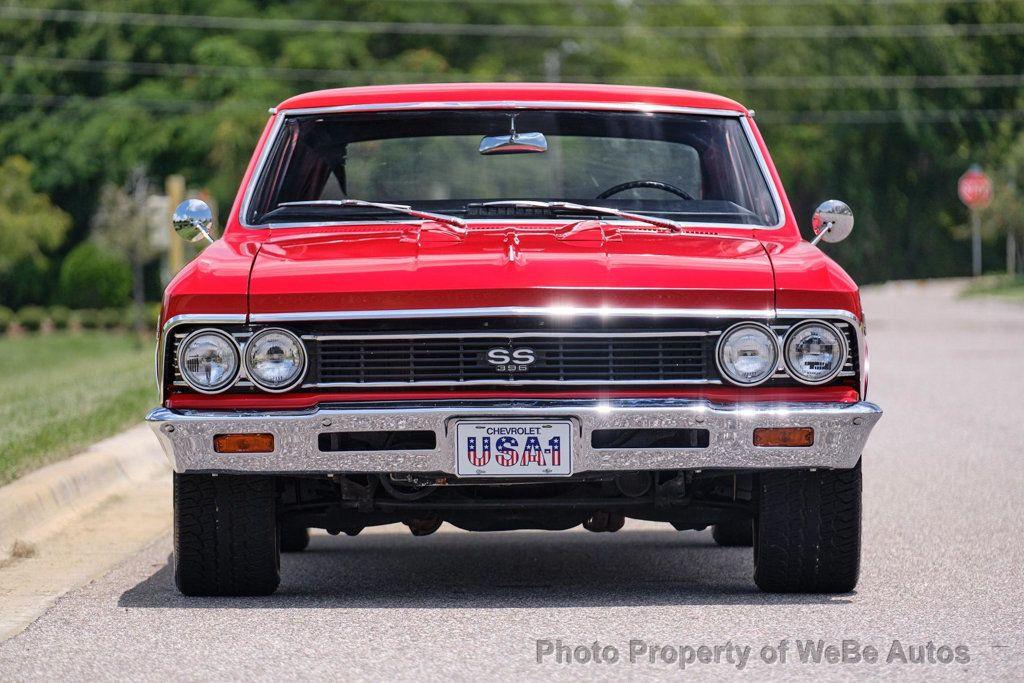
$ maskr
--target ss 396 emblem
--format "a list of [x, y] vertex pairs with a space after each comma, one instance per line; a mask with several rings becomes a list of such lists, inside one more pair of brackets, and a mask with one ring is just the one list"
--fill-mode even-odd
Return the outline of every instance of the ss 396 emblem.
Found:
[[536, 360], [536, 355], [533, 349], [524, 347], [518, 348], [496, 347], [487, 351], [486, 358], [487, 362], [492, 365], [494, 370], [501, 372], [525, 372]]

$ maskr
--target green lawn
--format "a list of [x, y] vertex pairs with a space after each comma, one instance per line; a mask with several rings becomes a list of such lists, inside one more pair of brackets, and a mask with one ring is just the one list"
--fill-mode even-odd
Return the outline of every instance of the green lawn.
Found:
[[30, 335], [18, 338], [0, 337], [0, 485], [32, 469], [67, 456], [100, 439], [113, 434], [142, 419], [146, 410], [157, 403], [153, 375], [153, 347], [149, 342], [139, 343], [129, 334], [92, 332], [77, 334]]
[[1006, 276], [988, 276], [971, 283], [962, 293], [966, 296], [990, 296], [1013, 301], [1024, 302], [1024, 277], [1020, 276], [1013, 278]]

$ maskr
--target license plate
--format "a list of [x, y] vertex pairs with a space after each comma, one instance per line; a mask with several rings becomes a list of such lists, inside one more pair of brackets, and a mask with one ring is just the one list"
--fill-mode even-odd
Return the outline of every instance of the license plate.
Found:
[[572, 423], [568, 421], [462, 421], [456, 423], [456, 472], [461, 477], [558, 476], [571, 475]]

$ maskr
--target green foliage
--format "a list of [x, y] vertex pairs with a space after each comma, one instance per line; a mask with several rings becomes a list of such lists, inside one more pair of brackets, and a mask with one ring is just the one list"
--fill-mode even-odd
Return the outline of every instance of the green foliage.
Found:
[[0, 306], [0, 335], [6, 332], [14, 320], [14, 314], [12, 310], [5, 306]]
[[39, 331], [44, 323], [47, 319], [47, 314], [44, 308], [36, 306], [26, 306], [18, 311], [17, 316], [17, 321], [22, 328], [30, 332]]
[[[1021, 87], [928, 87], [915, 83], [920, 77], [1024, 73], [1024, 36], [995, 34], [900, 37], [834, 37], [820, 26], [965, 25], [1012, 25], [1024, 23], [1024, 2], [723, 3], [618, 1], [500, 3], [436, 0], [432, 2], [181, 0], [175, 2], [80, 0], [75, 9], [323, 21], [322, 30], [292, 31], [207, 29], [109, 22], [0, 21], [3, 54], [19, 58], [4, 67], [0, 95], [13, 97], [0, 126], [0, 159], [19, 154], [33, 163], [32, 184], [74, 217], [73, 240], [83, 239], [105, 184], [121, 184], [141, 164], [153, 180], [181, 172], [192, 186], [208, 188], [224, 218], [266, 118], [266, 108], [296, 93], [318, 88], [406, 81], [560, 80], [692, 87], [728, 95], [757, 110], [757, 121], [772, 151], [796, 214], [806, 232], [813, 207], [830, 196], [845, 199], [858, 217], [854, 238], [826, 249], [861, 281], [966, 273], [970, 249], [957, 231], [968, 215], [955, 195], [956, 178], [974, 161], [994, 169], [1023, 126], [1020, 117], [966, 116], [957, 112], [1017, 112], [1024, 103]], [[374, 27], [389, 22], [428, 22], [512, 27], [538, 24], [549, 28], [511, 36], [389, 33]], [[744, 27], [779, 27], [799, 34], [789, 38], [755, 36]], [[331, 30], [329, 21], [377, 22], [372, 30]], [[681, 37], [670, 32], [679, 29], [728, 34]], [[52, 64], [53, 59], [86, 61], [78, 68]], [[897, 88], [882, 79], [893, 77], [907, 80]], [[0, 259], [19, 260], [6, 250]]]
[[55, 330], [64, 330], [69, 327], [71, 320], [71, 311], [67, 308], [63, 306], [52, 306], [48, 312], [48, 317], [52, 324]]
[[102, 326], [100, 311], [93, 309], [82, 309], [76, 312], [80, 324], [83, 329], [90, 330], [100, 329]]
[[16, 309], [31, 304], [41, 304], [49, 302], [53, 292], [54, 269], [48, 260], [41, 258], [26, 257], [16, 262], [5, 272], [0, 272], [0, 303]]
[[16, 263], [26, 258], [41, 259], [44, 251], [52, 250], [60, 245], [70, 225], [71, 219], [65, 212], [53, 206], [48, 196], [34, 191], [31, 181], [34, 166], [23, 156], [10, 156], [0, 163], [0, 243], [3, 247], [0, 251], [0, 273], [7, 271]]
[[132, 279], [130, 267], [124, 259], [104, 251], [91, 242], [84, 242], [71, 251], [62, 263], [59, 278], [59, 298], [62, 303], [72, 308], [93, 308], [120, 307], [126, 305], [131, 295]]
[[109, 308], [99, 311], [98, 317], [100, 325], [103, 329], [110, 330], [114, 330], [124, 326], [131, 326], [130, 310], [127, 316], [126, 313], [129, 309], [123, 308]]
[[161, 309], [161, 305], [158, 303], [150, 303], [145, 306], [144, 324], [148, 330], [157, 330], [159, 323]]

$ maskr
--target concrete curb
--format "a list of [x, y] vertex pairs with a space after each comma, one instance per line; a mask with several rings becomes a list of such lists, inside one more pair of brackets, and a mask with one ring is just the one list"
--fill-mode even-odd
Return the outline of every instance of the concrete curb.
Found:
[[70, 524], [83, 515], [129, 487], [170, 475], [170, 470], [151, 430], [145, 425], [140, 425], [93, 445], [81, 454], [33, 472], [0, 489], [0, 560], [7, 558], [15, 541], [34, 544]]

